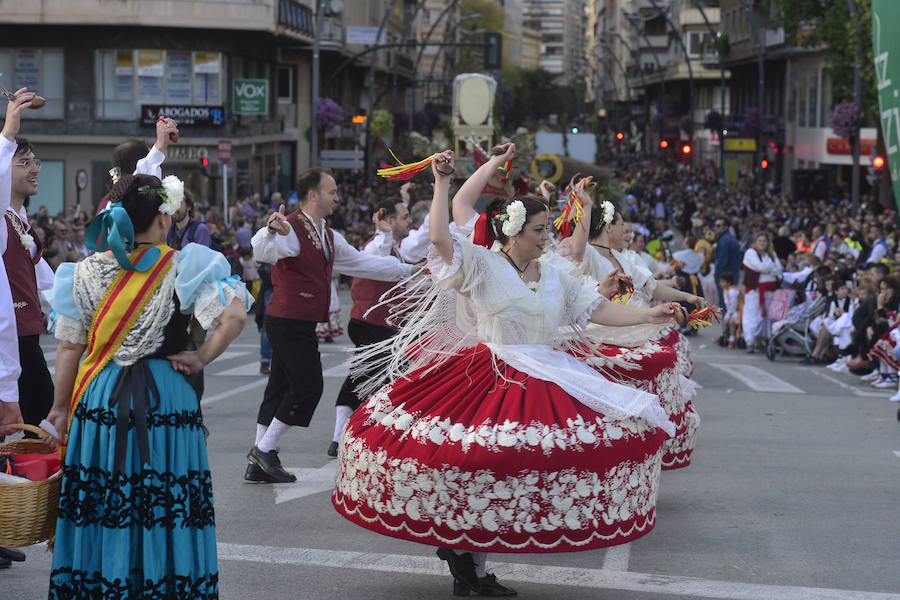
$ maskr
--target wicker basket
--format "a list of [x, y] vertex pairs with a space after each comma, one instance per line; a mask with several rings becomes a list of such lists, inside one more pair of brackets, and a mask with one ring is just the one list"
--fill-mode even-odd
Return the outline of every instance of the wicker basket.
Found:
[[[43, 541], [52, 540], [55, 530], [62, 475], [61, 470], [46, 479], [27, 483], [0, 483], [0, 546], [11, 547], [29, 546]], [[20, 439], [0, 444], [0, 453], [16, 455], [32, 453], [47, 454], [57, 451], [42, 440]], [[31, 425], [22, 425], [14, 424], [7, 427], [29, 431], [38, 434], [46, 434], [43, 430]]]

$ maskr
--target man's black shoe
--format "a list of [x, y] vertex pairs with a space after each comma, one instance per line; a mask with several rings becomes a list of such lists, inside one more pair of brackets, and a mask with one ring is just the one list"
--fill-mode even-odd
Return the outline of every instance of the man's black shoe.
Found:
[[0, 557], [11, 561], [20, 562], [25, 561], [26, 555], [20, 551], [4, 547], [0, 547]]
[[275, 483], [275, 481], [271, 478], [259, 467], [255, 463], [249, 463], [245, 472], [244, 479], [249, 482], [258, 483]]
[[503, 597], [517, 596], [517, 592], [514, 590], [503, 585], [498, 582], [496, 576], [489, 572], [486, 576], [479, 578], [480, 595], [484, 596]]
[[335, 441], [332, 441], [329, 446], [327, 450], [327, 455], [330, 457], [337, 457], [338, 451], [339, 443]]
[[247, 455], [248, 460], [258, 466], [264, 473], [272, 479], [274, 483], [290, 483], [296, 481], [296, 476], [284, 470], [278, 458], [277, 451], [273, 450], [266, 452], [261, 451], [258, 447], [254, 446]]
[[[467, 587], [471, 592], [480, 593], [479, 580], [476, 573], [473, 558], [470, 552], [459, 554], [448, 548], [439, 548], [436, 553], [438, 557], [447, 562], [452, 575], [463, 587]], [[454, 585], [454, 594], [458, 588]]]
[[4, 558], [0, 557], [0, 569], [5, 569], [10, 567], [12, 563], [9, 559]]

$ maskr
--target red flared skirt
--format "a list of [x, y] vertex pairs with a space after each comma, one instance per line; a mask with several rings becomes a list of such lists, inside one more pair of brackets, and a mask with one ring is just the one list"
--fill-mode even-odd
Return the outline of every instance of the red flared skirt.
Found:
[[679, 373], [689, 379], [693, 374], [694, 366], [691, 346], [686, 336], [684, 336], [673, 327], [662, 332], [656, 340], [671, 347], [676, 351], [677, 357]]
[[624, 347], [602, 344], [593, 351], [583, 347], [572, 353], [611, 380], [626, 385], [657, 395], [661, 405], [676, 428], [675, 436], [665, 440], [662, 461], [662, 470], [683, 468], [689, 465], [695, 445], [700, 419], [691, 402], [684, 396], [677, 364], [677, 353], [673, 348], [660, 342], [650, 341], [638, 347]]
[[649, 532], [655, 524], [655, 507], [665, 433], [640, 418], [613, 419], [585, 407], [556, 384], [528, 376], [500, 361], [487, 347], [478, 345], [455, 356], [430, 372], [420, 369], [380, 390], [352, 415], [341, 442], [333, 503], [338, 512], [359, 526], [389, 536], [432, 545], [486, 552], [560, 552], [585, 550], [629, 542]]

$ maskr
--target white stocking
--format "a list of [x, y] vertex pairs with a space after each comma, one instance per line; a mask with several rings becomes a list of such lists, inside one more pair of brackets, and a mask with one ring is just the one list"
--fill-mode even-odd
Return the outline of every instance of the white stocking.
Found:
[[280, 437], [288, 430], [290, 426], [280, 421], [276, 418], [273, 418], [265, 433], [260, 441], [256, 446], [265, 453], [276, 449]]
[[335, 424], [333, 437], [333, 441], [338, 442], [346, 425], [346, 424], [353, 412], [352, 407], [341, 405], [337, 405], [335, 408], [336, 415], [335, 416]]

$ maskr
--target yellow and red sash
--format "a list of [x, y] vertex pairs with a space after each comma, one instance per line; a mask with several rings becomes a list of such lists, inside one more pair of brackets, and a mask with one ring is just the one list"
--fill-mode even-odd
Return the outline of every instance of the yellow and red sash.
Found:
[[[151, 268], [143, 272], [121, 269], [106, 290], [94, 313], [88, 336], [88, 355], [81, 364], [77, 373], [69, 413], [69, 429], [76, 409], [89, 385], [115, 355], [154, 293], [158, 290], [168, 272], [174, 265], [173, 258], [177, 252], [164, 244], [160, 244], [161, 256]], [[136, 263], [151, 247], [132, 252], [129, 257]]]

